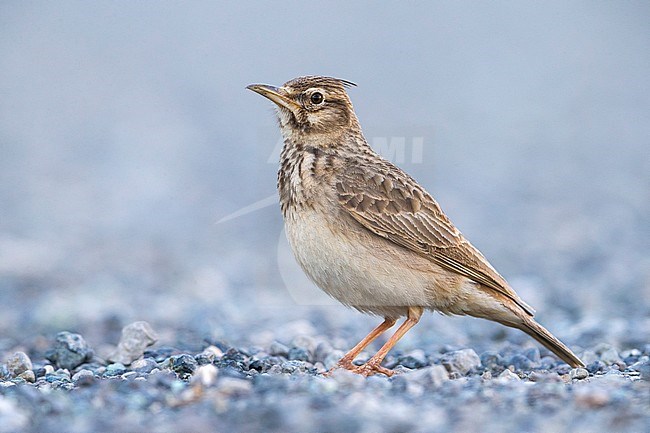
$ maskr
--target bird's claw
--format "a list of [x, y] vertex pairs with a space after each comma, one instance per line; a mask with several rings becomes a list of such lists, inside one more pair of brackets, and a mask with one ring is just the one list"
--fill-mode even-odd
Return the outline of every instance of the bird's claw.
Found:
[[374, 362], [370, 361], [360, 366], [355, 365], [351, 361], [347, 361], [341, 360], [331, 369], [324, 374], [324, 376], [329, 376], [336, 370], [342, 368], [352, 372], [367, 377], [379, 373], [383, 374], [389, 377], [393, 376], [395, 372], [380, 365]]

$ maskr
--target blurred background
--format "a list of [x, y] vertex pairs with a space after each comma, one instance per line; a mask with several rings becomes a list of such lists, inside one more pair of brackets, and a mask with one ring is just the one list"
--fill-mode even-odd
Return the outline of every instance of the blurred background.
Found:
[[[134, 320], [148, 320], [157, 328], [266, 345], [266, 329], [361, 336], [377, 322], [325, 299], [299, 272], [284, 241], [281, 216], [274, 196], [280, 137], [271, 103], [244, 89], [250, 83], [280, 84], [302, 74], [332, 75], [358, 83], [349, 91], [368, 140], [422, 183], [465, 234], [538, 312], [541, 322], [572, 342], [586, 335], [618, 340], [647, 338], [650, 310], [650, 4], [646, 2], [429, 2], [415, 6], [381, 6], [371, 2], [284, 3], [280, 6], [259, 2], [4, 2], [0, 3], [0, 335], [5, 347], [65, 329], [84, 333], [92, 344], [115, 343], [122, 325]], [[451, 344], [477, 344], [483, 334], [502, 329], [474, 319], [428, 317], [405, 341], [423, 338]]]

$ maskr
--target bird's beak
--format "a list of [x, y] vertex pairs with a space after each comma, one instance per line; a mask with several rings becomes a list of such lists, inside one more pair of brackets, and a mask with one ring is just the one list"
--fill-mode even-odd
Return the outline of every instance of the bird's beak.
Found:
[[255, 92], [269, 99], [279, 106], [287, 109], [293, 112], [298, 108], [301, 108], [299, 104], [294, 101], [283, 94], [281, 89], [273, 86], [260, 84], [253, 84], [246, 87], [246, 88]]

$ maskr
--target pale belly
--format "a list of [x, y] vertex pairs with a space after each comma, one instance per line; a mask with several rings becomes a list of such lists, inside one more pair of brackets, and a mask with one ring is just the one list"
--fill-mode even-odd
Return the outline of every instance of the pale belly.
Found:
[[[408, 306], [418, 306], [447, 313], [466, 314], [456, 310], [467, 296], [465, 288], [467, 279], [443, 270], [425, 258], [366, 231], [349, 230], [353, 222], [327, 221], [321, 212], [303, 211], [299, 215], [290, 215], [284, 222], [289, 243], [298, 262], [310, 279], [324, 291], [342, 303], [362, 311], [385, 316], [396, 317], [404, 315]], [[472, 286], [471, 291], [476, 291]]]

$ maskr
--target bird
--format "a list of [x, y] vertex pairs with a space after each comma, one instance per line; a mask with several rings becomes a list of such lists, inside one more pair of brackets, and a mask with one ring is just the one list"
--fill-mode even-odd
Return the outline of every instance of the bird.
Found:
[[[535, 311], [521, 299], [509, 284], [453, 224], [436, 201], [416, 180], [373, 150], [365, 138], [347, 91], [356, 84], [346, 80], [323, 76], [300, 76], [277, 87], [264, 84], [251, 84], [246, 88], [271, 100], [275, 105], [278, 123], [284, 142], [280, 157], [277, 186], [286, 235], [296, 260], [308, 277], [326, 293], [340, 302], [363, 313], [383, 317], [383, 321], [342, 357], [328, 373], [343, 368], [367, 377], [378, 373], [391, 377], [394, 371], [382, 366], [382, 361], [398, 341], [417, 324], [425, 311], [433, 311], [448, 315], [467, 315], [497, 322], [524, 331], [572, 367], [584, 367], [584, 363], [564, 344], [534, 319]], [[353, 362], [367, 346], [397, 323], [402, 317], [406, 318], [374, 355], [360, 366]]]

